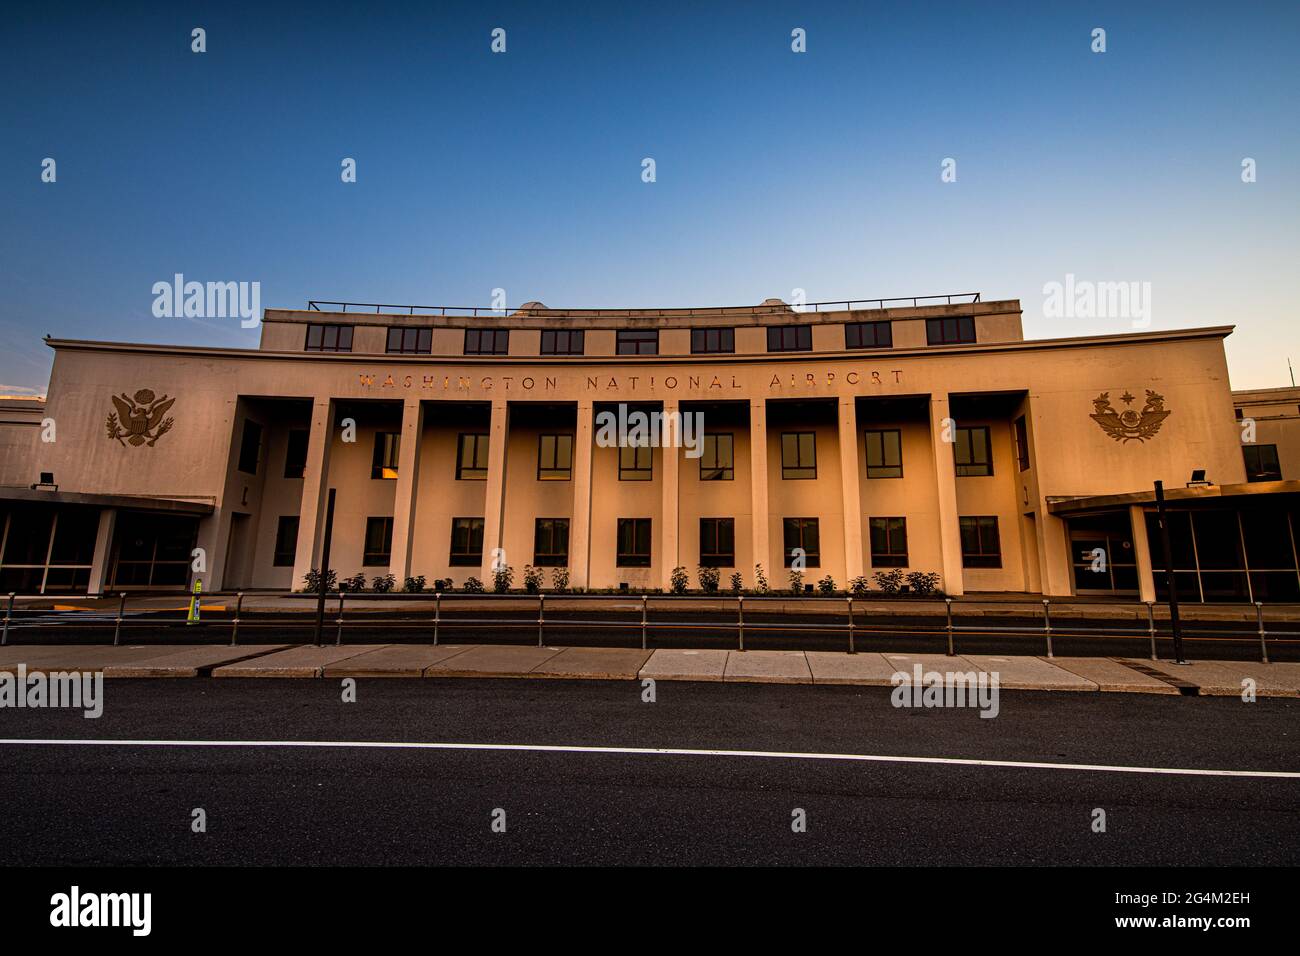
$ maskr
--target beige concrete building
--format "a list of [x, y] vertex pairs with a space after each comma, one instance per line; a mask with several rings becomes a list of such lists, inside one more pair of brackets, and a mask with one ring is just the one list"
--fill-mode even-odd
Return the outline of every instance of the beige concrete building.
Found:
[[[52, 593], [187, 586], [198, 576], [206, 589], [295, 589], [320, 561], [328, 490], [336, 490], [330, 565], [340, 573], [447, 581], [490, 580], [494, 558], [514, 567], [568, 568], [571, 588], [667, 589], [673, 567], [717, 566], [725, 588], [734, 570], [750, 588], [759, 563], [774, 587], [786, 586], [785, 566], [806, 559], [805, 582], [829, 575], [841, 589], [854, 577], [894, 568], [937, 572], [946, 593], [1106, 594], [1151, 600], [1164, 593], [1151, 490], [1157, 479], [1169, 489], [1178, 587], [1187, 600], [1300, 599], [1295, 543], [1300, 444], [1289, 432], [1300, 413], [1296, 390], [1231, 393], [1223, 347], [1231, 327], [1025, 341], [1019, 303], [953, 295], [920, 300], [665, 310], [557, 310], [534, 302], [509, 312], [314, 303], [305, 311], [267, 310], [259, 349], [242, 350], [48, 339], [55, 358], [47, 401], [9, 399], [0, 404], [1, 591]], [[608, 421], [658, 412], [675, 441], [644, 445], [638, 434], [610, 437]]]

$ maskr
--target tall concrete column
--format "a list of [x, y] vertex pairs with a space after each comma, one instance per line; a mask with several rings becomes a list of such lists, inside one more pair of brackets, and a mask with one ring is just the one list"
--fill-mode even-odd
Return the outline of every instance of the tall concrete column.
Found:
[[679, 537], [679, 494], [680, 450], [678, 446], [682, 435], [679, 402], [675, 399], [665, 399], [663, 403], [663, 420], [665, 424], [661, 429], [661, 458], [662, 462], [661, 491], [662, 496], [661, 519], [661, 587], [670, 591], [672, 571], [680, 562]]
[[292, 587], [301, 588], [306, 574], [317, 563], [322, 545], [327, 493], [330, 449], [333, 439], [334, 403], [327, 397], [317, 397], [313, 403], [312, 418], [299, 514], [299, 530], [296, 549]]
[[855, 397], [849, 396], [839, 398], [839, 449], [841, 469], [844, 533], [846, 586], [855, 578], [863, 574], [864, 565], [860, 474], [859, 470]]
[[1129, 510], [1133, 546], [1136, 560], [1139, 585], [1140, 600], [1144, 602], [1156, 602], [1156, 596], [1154, 570], [1154, 562], [1143, 508], [1139, 505], [1130, 505]]
[[573, 483], [573, 500], [569, 539], [570, 586], [574, 588], [586, 588], [590, 586], [590, 556], [594, 410], [592, 401], [579, 401], [577, 406], [576, 429], [573, 447], [572, 477]]
[[417, 398], [410, 398], [404, 401], [400, 441], [398, 474], [395, 491], [393, 531], [391, 547], [389, 572], [393, 575], [399, 589], [411, 572], [411, 546], [416, 510], [416, 494], [418, 487], [418, 474], [423, 428], [423, 403]]
[[958, 596], [964, 593], [964, 582], [956, 492], [954, 451], [955, 425], [951, 420], [947, 395], [932, 395], [930, 404], [931, 416], [930, 427], [937, 485], [942, 563], [943, 589], [949, 596]]
[[[769, 583], [780, 567], [780, 561], [775, 567], [771, 563], [768, 510], [768, 469], [767, 444], [766, 399], [751, 400], [750, 411], [750, 457], [752, 562], [763, 565]], [[753, 569], [744, 576], [752, 585], [754, 581]]]
[[[493, 400], [491, 408], [491, 421], [489, 435], [489, 458], [485, 492], [483, 556], [481, 571], [483, 582], [490, 583], [493, 572], [493, 551], [502, 547], [505, 510], [505, 477], [507, 462], [507, 447], [509, 435], [509, 406], [505, 400]], [[505, 564], [514, 564], [510, 556], [506, 556]]]
[[99, 511], [97, 530], [88, 589], [89, 594], [101, 594], [107, 585], [108, 565], [111, 559], [111, 546], [117, 511], [112, 508], [104, 508]]

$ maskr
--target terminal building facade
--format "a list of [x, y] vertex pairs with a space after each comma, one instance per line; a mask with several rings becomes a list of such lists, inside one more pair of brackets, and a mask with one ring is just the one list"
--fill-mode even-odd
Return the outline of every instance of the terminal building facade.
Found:
[[[1158, 479], [1167, 487], [1176, 588], [1189, 601], [1299, 601], [1300, 390], [1231, 391], [1224, 349], [1231, 326], [1025, 341], [1019, 302], [968, 295], [917, 300], [659, 310], [560, 310], [534, 302], [508, 312], [314, 303], [305, 311], [266, 310], [257, 350], [46, 339], [56, 356], [46, 399], [0, 399], [0, 592], [59, 594], [188, 587], [199, 577], [205, 590], [296, 589], [321, 561], [328, 493], [335, 490], [330, 565], [344, 578], [359, 573], [465, 584], [470, 576], [490, 582], [494, 560], [512, 567], [567, 568], [569, 588], [667, 590], [674, 567], [713, 567], [753, 588], [757, 563], [775, 588], [786, 586], [785, 568], [802, 555], [808, 583], [829, 575], [841, 590], [857, 577], [895, 568], [936, 572], [945, 593], [1018, 592], [1157, 600], [1166, 593], [1152, 487]], [[658, 413], [682, 442], [617, 444], [602, 424], [637, 412]]]

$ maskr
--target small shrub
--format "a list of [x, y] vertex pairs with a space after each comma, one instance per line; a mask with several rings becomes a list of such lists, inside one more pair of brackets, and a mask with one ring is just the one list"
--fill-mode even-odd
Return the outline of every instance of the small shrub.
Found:
[[741, 573], [737, 571], [732, 573], [730, 577], [730, 590], [734, 593], [739, 594], [743, 588], [743, 579]]
[[[310, 593], [318, 593], [320, 588], [320, 570], [317, 568], [312, 568], [304, 576], [304, 591]], [[326, 587], [327, 591], [337, 590], [337, 572], [331, 568], [328, 573], [326, 580]]]
[[341, 582], [340, 587], [340, 591], [357, 592], [361, 592], [366, 590], [366, 577], [364, 572], [359, 572]]
[[392, 591], [396, 584], [395, 577], [390, 573], [385, 575], [375, 576], [372, 582], [372, 589], [377, 593], [388, 593]]
[[404, 579], [402, 591], [408, 593], [418, 593], [423, 592], [426, 588], [426, 578], [422, 575], [417, 576], [409, 576]]
[[514, 572], [512, 566], [506, 565], [494, 569], [493, 574], [493, 590], [497, 593], [505, 593], [509, 591], [513, 583], [514, 577]]
[[803, 593], [803, 572], [798, 569], [791, 569], [789, 572], [789, 582], [791, 593], [797, 595]]
[[688, 589], [689, 583], [689, 578], [684, 566], [678, 566], [673, 569], [670, 576], [671, 592], [674, 594], [685, 594]]
[[532, 594], [540, 593], [544, 581], [542, 568], [530, 565], [526, 565], [524, 571], [524, 587], [526, 592]]
[[704, 593], [713, 594], [719, 590], [720, 572], [716, 567], [707, 567], [701, 566], [698, 570], [698, 577], [701, 589]]
[[556, 567], [552, 569], [552, 589], [558, 593], [566, 593], [569, 591], [570, 573], [568, 567]]
[[817, 582], [817, 587], [820, 593], [827, 595], [835, 594], [836, 586], [832, 577], [829, 574]]
[[892, 595], [898, 593], [903, 582], [903, 573], [901, 569], [894, 568], [887, 571], [875, 571], [872, 578], [883, 593]]
[[869, 590], [868, 583], [865, 576], [857, 576], [852, 579], [849, 586], [851, 594], [856, 597], [866, 596]]
[[755, 564], [755, 591], [760, 594], [765, 594], [769, 592], [770, 588], [764, 572], [762, 564]]
[[467, 580], [464, 586], [464, 591], [468, 593], [483, 593], [485, 589], [483, 583], [476, 577], [471, 576]]
[[906, 574], [906, 579], [913, 592], [921, 596], [933, 595], [938, 588], [940, 577], [936, 572], [913, 571]]

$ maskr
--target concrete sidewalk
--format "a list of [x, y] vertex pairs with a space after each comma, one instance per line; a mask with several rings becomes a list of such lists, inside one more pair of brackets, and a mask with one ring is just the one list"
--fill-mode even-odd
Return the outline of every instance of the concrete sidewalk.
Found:
[[954, 672], [997, 675], [1001, 689], [1025, 690], [1240, 696], [1247, 680], [1261, 697], [1300, 697], [1300, 663], [1199, 661], [1184, 665], [1138, 659], [926, 654], [657, 649], [653, 651], [617, 648], [402, 644], [322, 646], [277, 644], [230, 646], [92, 646], [9, 645], [0, 649], [0, 672], [15, 672], [22, 663], [29, 673], [64, 671], [101, 671], [109, 678], [176, 677], [255, 678], [439, 678], [456, 677], [493, 678], [714, 681], [890, 686], [895, 673]]

